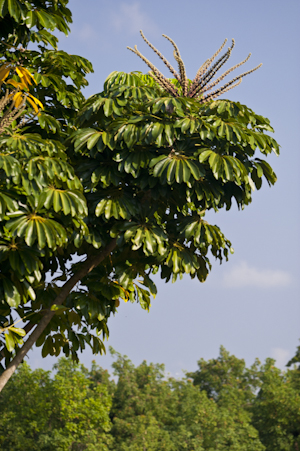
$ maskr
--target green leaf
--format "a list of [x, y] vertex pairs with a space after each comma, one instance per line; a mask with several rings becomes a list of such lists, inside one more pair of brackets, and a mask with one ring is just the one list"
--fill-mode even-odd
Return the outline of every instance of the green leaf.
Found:
[[218, 179], [221, 173], [222, 167], [222, 156], [218, 155], [219, 154], [212, 152], [209, 158], [209, 164], [216, 179]]
[[188, 118], [184, 119], [183, 118], [181, 125], [181, 129], [182, 133], [186, 132], [189, 129], [191, 125], [191, 120]]
[[184, 178], [184, 174], [183, 161], [179, 160], [177, 162], [176, 160], [176, 165], [175, 176], [176, 182], [180, 184], [183, 180]]
[[191, 173], [190, 168], [188, 164], [187, 160], [181, 160], [180, 162], [183, 168], [183, 181], [185, 182], [189, 182], [190, 177]]
[[101, 132], [97, 132], [90, 136], [87, 141], [87, 148], [90, 150], [96, 145], [99, 140], [101, 136]]
[[113, 112], [113, 107], [114, 101], [111, 99], [106, 99], [104, 104], [103, 109], [105, 116], [110, 116]]
[[190, 239], [192, 235], [193, 236], [195, 228], [197, 227], [198, 223], [197, 221], [193, 221], [195, 222], [191, 222], [184, 230], [184, 234], [187, 239]]
[[152, 254], [155, 252], [156, 248], [156, 241], [153, 236], [149, 229], [145, 229], [144, 235], [145, 237], [145, 245], [147, 250]]
[[56, 26], [56, 24], [51, 15], [40, 9], [39, 11], [37, 8], [36, 13], [37, 19], [42, 26], [49, 29], [54, 30]]
[[30, 11], [31, 10], [27, 11], [27, 14], [25, 22], [27, 27], [29, 28], [33, 28], [36, 25], [37, 19], [35, 11], [32, 10]]
[[202, 163], [206, 161], [210, 156], [213, 152], [212, 150], [205, 150], [201, 152], [199, 156], [199, 162]]
[[156, 123], [152, 126], [150, 134], [152, 142], [156, 140], [161, 133], [162, 133], [164, 129], [163, 124], [159, 123]]
[[3, 283], [4, 293], [5, 299], [9, 306], [15, 308], [19, 305], [21, 301], [21, 297], [19, 292], [15, 285], [9, 280], [9, 279], [5, 278], [3, 279]]
[[11, 326], [9, 328], [10, 332], [11, 331], [22, 337], [24, 337], [26, 334], [25, 330], [21, 328], [18, 328]]
[[193, 176], [195, 180], [199, 180], [201, 177], [205, 176], [205, 171], [197, 165], [197, 163], [192, 160], [185, 160], [185, 162], [189, 168], [191, 173]]
[[230, 161], [229, 159], [228, 161], [226, 155], [223, 159], [223, 166], [225, 175], [225, 179], [229, 181], [233, 180], [234, 176], [234, 172]]
[[170, 183], [172, 183], [175, 177], [175, 172], [177, 161], [174, 159], [173, 159], [168, 163], [167, 170], [167, 181]]
[[46, 237], [45, 229], [41, 223], [37, 222], [36, 222], [35, 226], [36, 224], [37, 237], [40, 248], [43, 249], [46, 245], [47, 240]]
[[13, 351], [15, 347], [15, 343], [13, 335], [9, 332], [5, 333], [5, 339], [6, 347], [9, 352], [11, 352]]
[[50, 310], [53, 311], [61, 312], [69, 310], [67, 307], [60, 305], [52, 304], [54, 305], [52, 305]]
[[226, 123], [222, 122], [218, 129], [218, 134], [221, 138], [222, 137], [225, 135], [226, 131]]
[[164, 126], [164, 130], [166, 138], [170, 146], [171, 144], [172, 146], [174, 139], [174, 131], [173, 127], [169, 124], [165, 124]]
[[9, 13], [15, 20], [17, 22], [19, 21], [20, 15], [20, 11], [18, 3], [14, 0], [7, 0], [7, 4]]

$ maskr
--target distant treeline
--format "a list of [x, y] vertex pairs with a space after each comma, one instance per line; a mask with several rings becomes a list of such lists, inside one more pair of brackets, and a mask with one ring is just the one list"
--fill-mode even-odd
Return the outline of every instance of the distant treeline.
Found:
[[0, 402], [0, 450], [5, 451], [109, 451], [264, 451], [300, 451], [300, 371], [295, 367], [284, 372], [275, 367], [273, 359], [267, 359], [264, 365], [257, 361], [248, 369], [243, 360], [237, 358], [221, 348], [219, 358], [207, 361], [199, 360], [197, 372], [187, 374], [183, 380], [165, 377], [164, 365], [143, 363], [136, 368], [127, 357], [112, 351], [116, 358], [113, 366], [116, 383], [106, 370], [93, 363], [90, 371], [80, 364], [76, 364], [62, 357], [54, 367], [54, 375], [41, 369], [32, 371], [26, 363], [22, 365], [2, 392]]

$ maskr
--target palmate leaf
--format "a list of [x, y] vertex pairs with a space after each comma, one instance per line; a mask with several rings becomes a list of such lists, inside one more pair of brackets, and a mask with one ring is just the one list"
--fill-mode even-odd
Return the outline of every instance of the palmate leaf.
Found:
[[148, 224], [139, 224], [135, 222], [125, 223], [126, 230], [124, 234], [124, 239], [132, 242], [132, 250], [137, 250], [142, 247], [144, 252], [146, 256], [149, 256], [158, 253], [159, 256], [163, 256], [166, 253], [165, 244], [168, 238], [162, 229], [154, 225]]
[[33, 287], [36, 282], [38, 282], [38, 276], [36, 279], [35, 274], [30, 276], [25, 274], [25, 277], [20, 276], [20, 273], [17, 271], [10, 270], [10, 274], [6, 273], [7, 274], [2, 273], [0, 277], [0, 303], [4, 301], [12, 308], [17, 308], [21, 302], [27, 302], [28, 299], [35, 300], [36, 296], [35, 291]]
[[17, 308], [21, 301], [21, 295], [15, 284], [9, 279], [6, 277], [1, 277], [0, 282], [1, 283], [2, 282], [5, 300], [10, 307], [12, 307]]
[[106, 146], [112, 150], [115, 148], [114, 135], [108, 132], [104, 131], [99, 131], [92, 128], [82, 129], [77, 133], [73, 134], [72, 141], [74, 142], [74, 146], [75, 152], [79, 152], [83, 148], [86, 146], [88, 150], [92, 149], [96, 145], [99, 152], [102, 152]]
[[43, 206], [48, 209], [52, 208], [56, 213], [62, 211], [66, 215], [76, 216], [80, 216], [84, 217], [88, 214], [86, 200], [83, 194], [79, 191], [58, 189], [52, 186], [44, 190], [42, 194], [39, 197], [38, 205], [38, 209]]
[[137, 151], [133, 150], [134, 151], [124, 151], [119, 153], [115, 158], [116, 162], [120, 162], [118, 166], [118, 171], [127, 173], [131, 174], [136, 178], [139, 174], [141, 168], [146, 168], [152, 156], [151, 152], [145, 149], [142, 149]]
[[55, 180], [53, 179], [57, 178], [63, 181], [74, 180], [74, 171], [72, 167], [65, 161], [58, 157], [42, 156], [41, 155], [36, 157], [30, 158], [25, 168], [28, 173], [29, 180], [33, 179], [40, 175], [41, 173], [44, 174], [44, 179]]
[[[17, 159], [10, 155], [4, 154], [5, 153], [0, 153], [0, 169], [3, 169], [7, 177], [12, 177], [19, 174], [21, 169], [20, 164]], [[1, 141], [0, 144], [1, 146]]]
[[16, 271], [22, 275], [29, 275], [33, 274], [37, 281], [41, 279], [41, 274], [40, 269], [42, 268], [42, 264], [30, 247], [29, 249], [12, 250], [8, 253], [9, 259], [10, 264], [13, 270]]
[[252, 110], [243, 105], [238, 102], [231, 102], [227, 100], [218, 100], [210, 104], [206, 111], [207, 114], [214, 114], [216, 119], [213, 125], [217, 127], [218, 136], [225, 138], [229, 141], [248, 143], [253, 150], [259, 149], [262, 153], [267, 154], [271, 153], [272, 151], [277, 155], [279, 155], [279, 145], [273, 138], [268, 135], [264, 134], [264, 131], [274, 132], [273, 128], [270, 125], [270, 120], [260, 115], [255, 114]]
[[176, 112], [176, 116], [183, 116], [184, 114], [184, 109], [185, 105], [181, 98], [159, 97], [161, 98], [157, 98], [154, 100], [149, 102], [149, 107], [150, 107], [153, 114], [162, 113], [166, 113], [170, 115]]
[[100, 182], [103, 188], [107, 188], [111, 185], [118, 186], [120, 183], [121, 179], [121, 175], [117, 168], [118, 167], [113, 166], [111, 163], [109, 164], [104, 161], [101, 165], [97, 167], [97, 168], [92, 174], [90, 179], [92, 184], [95, 185], [99, 183]]
[[109, 75], [105, 81], [104, 86], [105, 91], [111, 90], [114, 86], [119, 87], [119, 86], [134, 87], [138, 86], [143, 87], [147, 86], [152, 87], [152, 94], [154, 89], [160, 91], [157, 84], [149, 74], [144, 74], [141, 72], [134, 72], [130, 73], [120, 72], [114, 71]]
[[263, 174], [266, 179], [270, 187], [272, 185], [277, 181], [277, 177], [271, 166], [265, 161], [258, 158], [254, 160], [254, 164], [256, 168], [258, 177], [261, 177]]
[[11, 150], [19, 153], [24, 151], [24, 155], [30, 156], [31, 154], [38, 153], [40, 154], [41, 150], [54, 149], [56, 144], [42, 138], [39, 134], [35, 133], [21, 133], [20, 130], [15, 130], [11, 136], [4, 136], [0, 137], [0, 144], [1, 146], [5, 145]]
[[42, 129], [46, 130], [47, 132], [51, 132], [54, 134], [57, 132], [61, 131], [61, 126], [60, 122], [50, 115], [45, 113], [46, 112], [40, 112], [38, 116], [38, 120], [40, 125]]
[[237, 158], [232, 156], [222, 155], [211, 150], [205, 150], [199, 154], [199, 159], [200, 163], [208, 162], [213, 174], [216, 179], [220, 179], [224, 182], [229, 181], [233, 181], [239, 185], [244, 182], [249, 184], [248, 171], [241, 161]]
[[7, 193], [1, 192], [0, 193], [0, 219], [1, 221], [4, 217], [7, 211], [11, 212], [17, 210], [18, 206], [17, 202], [13, 199]]
[[[48, 8], [47, 9], [40, 4], [38, 9], [32, 9], [32, 4], [18, 0], [1, 0], [0, 5], [0, 18], [8, 14], [18, 23], [25, 21], [28, 31], [35, 26], [39, 29], [44, 27], [53, 30], [57, 28], [66, 34], [70, 31], [67, 24], [71, 21], [71, 14], [64, 4], [60, 2], [60, 7], [55, 9], [55, 10]], [[34, 40], [35, 32], [31, 32], [31, 40]]]
[[217, 226], [210, 225], [204, 220], [202, 216], [193, 215], [183, 220], [179, 228], [179, 233], [185, 238], [187, 242], [193, 242], [194, 246], [199, 249], [202, 254], [206, 255], [210, 246], [214, 255], [222, 261], [222, 252], [227, 260], [228, 251], [233, 252], [230, 241], [227, 239]]
[[136, 213], [137, 207], [135, 203], [132, 198], [124, 193], [120, 190], [109, 192], [107, 197], [103, 199], [97, 204], [95, 212], [96, 216], [100, 216], [103, 215], [107, 220], [113, 217], [116, 219], [129, 219], [132, 215]]
[[150, 165], [153, 169], [153, 177], [159, 177], [162, 184], [167, 183], [171, 185], [175, 182], [179, 184], [183, 182], [188, 183], [190, 182], [192, 177], [195, 180], [199, 180], [205, 175], [205, 171], [203, 166], [199, 165], [196, 161], [178, 152], [174, 152], [169, 154], [168, 156], [162, 155], [156, 158], [151, 161]]
[[46, 245], [51, 249], [56, 249], [57, 246], [64, 246], [67, 241], [67, 234], [65, 228], [60, 224], [54, 220], [40, 216], [35, 213], [25, 214], [22, 212], [17, 212], [13, 215], [14, 219], [9, 220], [6, 225], [7, 229], [15, 236], [22, 238], [28, 246], [32, 246], [36, 241], [42, 250]]
[[186, 273], [191, 274], [195, 274], [199, 268], [199, 264], [196, 255], [187, 248], [186, 248], [180, 244], [175, 243], [170, 249], [166, 258], [165, 262], [168, 267], [172, 268], [172, 272], [175, 274], [181, 274]]
[[24, 276], [33, 275], [37, 281], [41, 281], [41, 269], [44, 267], [39, 259], [39, 252], [32, 248], [24, 244], [18, 242], [13, 238], [5, 240], [0, 240], [0, 262], [3, 262], [8, 259], [12, 270], [16, 272], [20, 276]]

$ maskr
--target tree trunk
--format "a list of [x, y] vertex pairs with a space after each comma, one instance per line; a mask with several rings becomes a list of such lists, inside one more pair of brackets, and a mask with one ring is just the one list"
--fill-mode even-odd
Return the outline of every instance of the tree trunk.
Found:
[[[116, 245], [117, 238], [114, 238], [100, 253], [94, 256], [88, 257], [79, 270], [63, 285], [59, 294], [54, 301], [53, 304], [61, 306], [74, 286], [95, 267], [99, 265], [114, 249]], [[43, 317], [32, 333], [5, 370], [0, 377], [0, 393], [18, 366], [35, 343], [55, 314], [55, 311], [48, 310]]]

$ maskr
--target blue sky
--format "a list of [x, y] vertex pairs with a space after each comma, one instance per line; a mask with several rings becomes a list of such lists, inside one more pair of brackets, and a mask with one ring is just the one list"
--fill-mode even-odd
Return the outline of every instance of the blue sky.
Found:
[[[300, 127], [299, 50], [299, 32], [300, 4], [297, 0], [254, 0], [250, 1], [234, 0], [209, 2], [188, 0], [184, 2], [156, 0], [150, 2], [134, 1], [70, 0], [69, 6], [73, 14], [73, 24], [68, 38], [60, 37], [60, 49], [86, 57], [93, 63], [95, 72], [88, 77], [90, 83], [84, 94], [88, 96], [101, 91], [105, 78], [114, 70], [130, 72], [136, 70], [147, 72], [148, 68], [138, 57], [125, 48], [137, 44], [139, 50], [168, 76], [168, 71], [139, 35], [140, 28], [149, 40], [162, 52], [167, 59], [172, 60], [172, 46], [160, 35], [167, 34], [177, 43], [186, 66], [188, 77], [193, 78], [201, 64], [217, 50], [226, 37], [235, 39], [236, 44], [231, 57], [224, 70], [240, 62], [252, 51], [251, 59], [241, 68], [237, 69], [235, 76], [262, 63], [262, 68], [245, 78], [240, 86], [226, 93], [223, 97], [245, 104], [257, 113], [269, 118], [275, 130], [275, 138], [281, 146], [281, 157], [272, 155], [267, 158], [278, 176], [278, 182], [270, 189], [266, 183], [254, 196], [253, 203], [241, 212], [234, 206], [230, 212], [209, 213], [208, 221], [217, 224], [233, 244], [235, 251], [229, 262], [219, 265], [213, 261], [213, 270], [204, 284], [185, 278], [180, 282], [166, 284], [157, 279], [158, 293], [148, 314], [139, 305], [122, 303], [116, 316], [109, 321], [110, 337], [105, 346], [112, 345], [118, 352], [128, 355], [136, 365], [143, 360], [162, 363], [173, 376], [180, 375], [182, 369], [190, 371], [196, 369], [196, 362], [202, 357], [206, 359], [217, 357], [220, 345], [224, 345], [230, 352], [252, 364], [256, 356], [263, 361], [267, 357], [275, 357], [280, 368], [294, 355], [300, 334], [299, 234], [300, 200], [299, 180], [300, 160], [299, 131]], [[40, 367], [50, 369], [56, 359], [52, 358], [41, 359], [40, 348], [30, 352], [29, 362], [33, 368]], [[88, 350], [80, 358], [87, 367], [94, 358], [100, 366], [108, 369], [112, 360], [110, 356], [93, 356]]]

